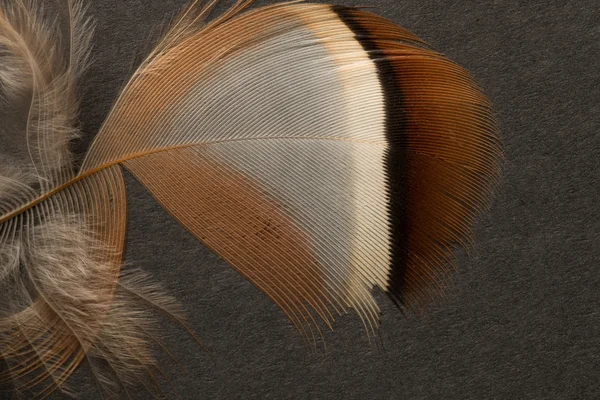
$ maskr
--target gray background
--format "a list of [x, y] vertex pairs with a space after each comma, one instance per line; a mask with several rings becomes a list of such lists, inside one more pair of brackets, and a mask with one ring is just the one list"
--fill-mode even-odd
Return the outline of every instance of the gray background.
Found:
[[[366, 6], [417, 33], [451, 58], [472, 71], [493, 102], [502, 126], [506, 156], [504, 182], [490, 212], [479, 218], [476, 229], [476, 250], [470, 259], [461, 253], [461, 267], [444, 300], [424, 316], [402, 316], [385, 296], [379, 295], [383, 313], [380, 343], [368, 344], [359, 319], [351, 313], [337, 320], [335, 333], [326, 333], [327, 350], [309, 351], [282, 312], [261, 293], [176, 224], [132, 177], [128, 177], [130, 219], [126, 262], [151, 272], [187, 306], [191, 324], [211, 353], [206, 353], [183, 333], [165, 323], [166, 342], [189, 373], [161, 355], [165, 370], [181, 398], [416, 399], [515, 398], [591, 399], [600, 397], [600, 303], [598, 185], [600, 138], [597, 132], [600, 94], [598, 67], [600, 52], [600, 7], [596, 1], [340, 0], [338, 4]], [[88, 142], [103, 120], [122, 85], [151, 44], [152, 31], [187, 0], [93, 0], [90, 12], [97, 19], [93, 64], [82, 83], [83, 101], [80, 116]], [[92, 381], [84, 368], [72, 379], [72, 387], [84, 399], [96, 398]]]

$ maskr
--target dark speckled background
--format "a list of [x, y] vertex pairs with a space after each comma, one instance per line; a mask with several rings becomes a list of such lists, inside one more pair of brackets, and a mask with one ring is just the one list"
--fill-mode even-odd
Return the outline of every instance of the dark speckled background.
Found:
[[[600, 205], [600, 137], [598, 130], [600, 107], [600, 8], [594, 0], [509, 1], [505, 0], [338, 0], [341, 4], [371, 6], [373, 10], [416, 32], [448, 56], [472, 71], [495, 105], [505, 141], [506, 158], [504, 183], [490, 211], [477, 221], [477, 249], [470, 259], [461, 254], [461, 267], [443, 302], [424, 316], [402, 316], [384, 296], [380, 296], [383, 311], [381, 345], [368, 344], [357, 316], [350, 314], [336, 321], [336, 332], [326, 334], [327, 351], [309, 352], [283, 313], [260, 292], [176, 224], [132, 177], [128, 176], [130, 224], [125, 262], [151, 272], [188, 307], [190, 322], [211, 353], [205, 353], [181, 331], [165, 324], [166, 342], [189, 372], [185, 373], [162, 355], [161, 360], [181, 399], [426, 399], [597, 399], [600, 395]], [[93, 0], [90, 11], [97, 21], [93, 64], [82, 83], [83, 101], [80, 117], [88, 140], [97, 132], [119, 90], [150, 46], [153, 29], [188, 0]], [[83, 399], [95, 399], [93, 383], [84, 367], [71, 381], [71, 387]]]

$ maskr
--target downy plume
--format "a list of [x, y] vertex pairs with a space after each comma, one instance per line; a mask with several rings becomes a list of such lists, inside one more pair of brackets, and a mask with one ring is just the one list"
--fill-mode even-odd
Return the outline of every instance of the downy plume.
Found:
[[[42, 11], [32, 2], [18, 0], [0, 9], [0, 104], [23, 104], [24, 127], [5, 134], [24, 142], [29, 157], [23, 161], [8, 160], [0, 166], [0, 323], [0, 356], [8, 366], [0, 375], [0, 383], [10, 382], [16, 392], [28, 398], [43, 398], [58, 388], [69, 393], [66, 380], [83, 361], [87, 362], [103, 394], [112, 398], [133, 385], [143, 384], [154, 394], [161, 390], [151, 379], [154, 362], [152, 351], [157, 337], [156, 322], [159, 314], [166, 314], [183, 321], [183, 313], [175, 301], [140, 272], [121, 272], [121, 263], [126, 227], [126, 203], [124, 181], [119, 167], [105, 169], [87, 179], [77, 178], [68, 142], [78, 137], [76, 85], [88, 62], [92, 26], [80, 1], [66, 2], [69, 19], [68, 37], [63, 37], [57, 26], [45, 22]], [[61, 46], [62, 41], [69, 44], [66, 49]]]

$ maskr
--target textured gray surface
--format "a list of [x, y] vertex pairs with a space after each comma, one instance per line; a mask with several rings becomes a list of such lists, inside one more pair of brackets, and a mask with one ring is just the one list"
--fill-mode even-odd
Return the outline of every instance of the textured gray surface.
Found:
[[[461, 255], [461, 267], [443, 302], [426, 315], [403, 317], [385, 297], [381, 296], [383, 326], [380, 346], [368, 344], [356, 315], [340, 317], [335, 332], [326, 334], [327, 350], [311, 354], [289, 322], [274, 304], [177, 225], [131, 177], [128, 181], [130, 218], [126, 262], [151, 272], [187, 306], [192, 324], [211, 353], [207, 354], [181, 332], [166, 325], [167, 343], [188, 370], [187, 374], [163, 356], [167, 373], [182, 399], [212, 398], [431, 399], [598, 398], [600, 391], [600, 307], [599, 184], [600, 137], [597, 131], [600, 108], [600, 11], [595, 1], [353, 0], [339, 0], [344, 5], [372, 5], [373, 10], [410, 29], [474, 73], [495, 104], [505, 140], [506, 161], [503, 185], [490, 211], [477, 221], [476, 251], [471, 258]], [[98, 20], [94, 52], [95, 61], [83, 82], [84, 98], [80, 119], [89, 138], [95, 133], [129, 73], [148, 47], [152, 27], [168, 18], [186, 0], [92, 0], [90, 13]], [[92, 381], [82, 369], [71, 383], [82, 399], [94, 399]]]

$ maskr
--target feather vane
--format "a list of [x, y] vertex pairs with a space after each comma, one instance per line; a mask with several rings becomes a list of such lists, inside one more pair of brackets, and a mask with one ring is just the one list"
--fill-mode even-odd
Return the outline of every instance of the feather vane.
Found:
[[0, 319], [0, 354], [10, 366], [0, 379], [16, 382], [17, 389], [44, 397], [57, 388], [67, 390], [67, 378], [86, 359], [104, 395], [114, 397], [133, 383], [143, 384], [155, 392], [161, 390], [147, 379], [155, 366], [150, 347], [156, 336], [151, 307], [172, 316], [188, 330], [180, 305], [142, 275], [121, 272], [126, 226], [126, 192], [122, 168], [126, 168], [180, 224], [265, 293], [289, 317], [307, 343], [314, 344], [324, 328], [332, 329], [336, 316], [355, 309], [370, 337], [377, 334], [380, 311], [371, 291], [378, 287], [403, 309], [421, 311], [444, 291], [456, 263], [455, 246], [472, 247], [472, 228], [477, 215], [489, 207], [491, 194], [499, 182], [502, 146], [490, 103], [470, 74], [410, 32], [381, 17], [356, 8], [297, 2], [281, 3], [245, 12], [252, 0], [241, 0], [213, 21], [208, 18], [217, 1], [212, 0], [202, 7], [195, 0], [174, 22], [123, 89], [77, 171], [68, 142], [78, 136], [76, 83], [87, 63], [92, 25], [80, 0], [68, 0], [69, 34], [67, 51], [61, 51], [56, 27], [43, 21], [34, 5], [21, 0], [0, 10], [0, 97], [14, 105], [23, 104], [23, 126], [9, 133], [23, 139], [24, 156], [17, 167], [0, 166], [0, 288], [6, 289]]

